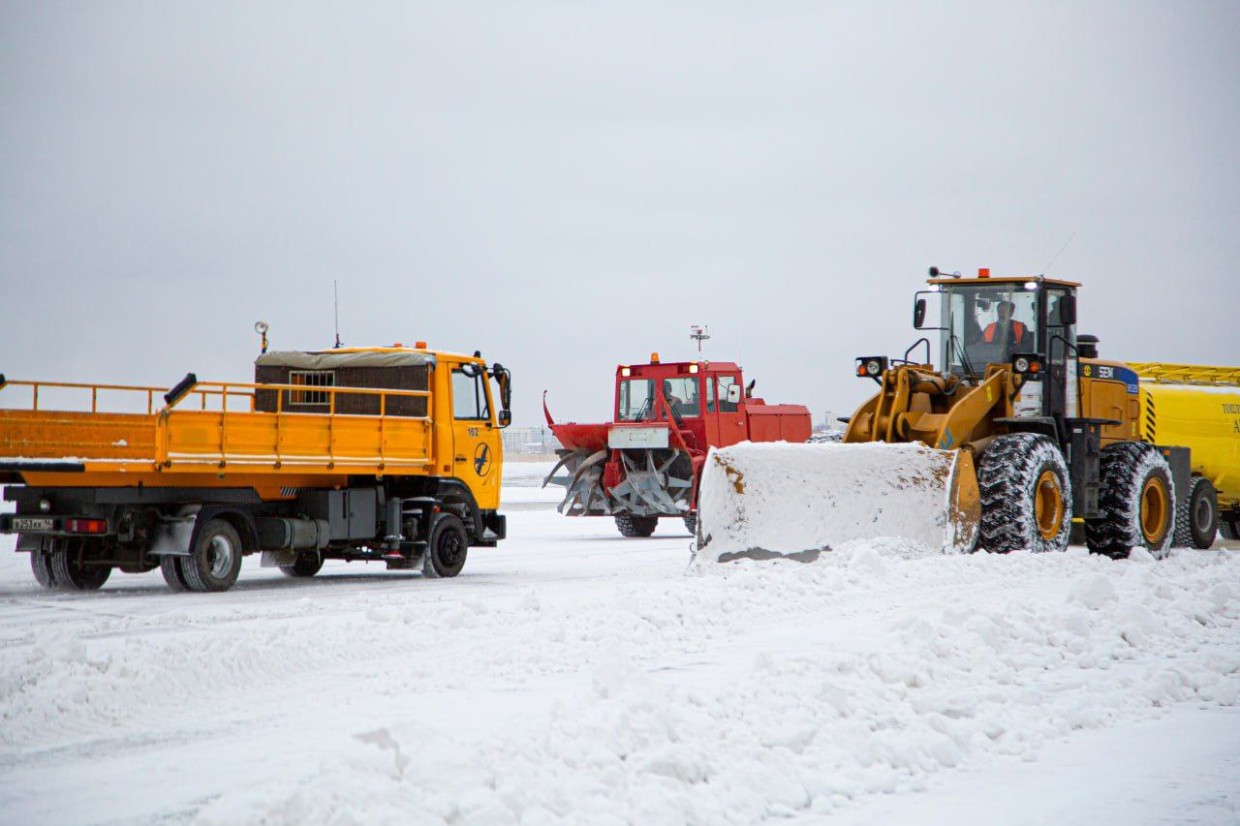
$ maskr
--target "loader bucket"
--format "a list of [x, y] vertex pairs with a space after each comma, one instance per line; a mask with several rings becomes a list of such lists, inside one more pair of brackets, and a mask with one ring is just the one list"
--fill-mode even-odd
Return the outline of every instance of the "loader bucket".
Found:
[[973, 551], [976, 543], [980, 511], [978, 484], [970, 452], [932, 449], [921, 444], [833, 444], [743, 443], [710, 452], [702, 472], [695, 549], [695, 562], [726, 562], [743, 558], [761, 559], [782, 558], [810, 561], [822, 553], [854, 540], [896, 538], [921, 554]]

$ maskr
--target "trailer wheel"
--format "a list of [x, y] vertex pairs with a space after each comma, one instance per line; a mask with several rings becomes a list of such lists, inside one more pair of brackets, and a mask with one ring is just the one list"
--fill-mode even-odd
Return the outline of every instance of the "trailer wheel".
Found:
[[618, 530], [623, 536], [633, 538], [651, 536], [657, 527], [658, 521], [658, 516], [640, 516], [628, 514], [615, 515], [615, 522]]
[[978, 465], [978, 479], [981, 496], [980, 546], [991, 552], [1000, 553], [1026, 549], [1036, 552], [1064, 551], [1068, 545], [1071, 532], [1072, 501], [1068, 470], [1062, 453], [1056, 444], [1046, 436], [1029, 433], [1017, 433], [997, 437], [983, 454]]
[[296, 559], [292, 565], [285, 565], [279, 566], [282, 573], [286, 576], [300, 578], [307, 578], [312, 577], [319, 572], [323, 564], [322, 555], [316, 551], [303, 551], [298, 553]]
[[1221, 517], [1219, 523], [1219, 532], [1225, 540], [1233, 540], [1240, 539], [1240, 520], [1231, 520], [1225, 517]]
[[50, 559], [54, 581], [57, 587], [69, 590], [99, 590], [110, 576], [111, 566], [87, 566], [83, 558], [90, 547], [85, 541], [61, 540], [51, 554]]
[[457, 576], [464, 566], [467, 554], [468, 540], [462, 521], [452, 513], [440, 513], [433, 523], [427, 549], [423, 561], [422, 572], [426, 578], [449, 578]]
[[37, 550], [31, 553], [31, 567], [36, 581], [43, 589], [53, 590], [58, 587], [52, 566], [50, 553]]
[[181, 565], [182, 557], [171, 555], [163, 555], [160, 560], [160, 569], [166, 583], [172, 592], [184, 592], [189, 590]]
[[1213, 544], [1219, 530], [1219, 517], [1216, 491], [1212, 483], [1204, 477], [1193, 477], [1187, 495], [1181, 498], [1176, 509], [1176, 520], [1174, 546], [1207, 549]]
[[1168, 555], [1174, 534], [1176, 510], [1172, 474], [1166, 459], [1153, 445], [1137, 442], [1125, 442], [1110, 445], [1102, 450], [1100, 471], [1099, 518], [1086, 520], [1086, 541], [1091, 551], [1119, 559], [1127, 558], [1133, 547], [1145, 547], [1158, 560]]
[[223, 519], [212, 519], [201, 528], [190, 556], [180, 558], [180, 569], [189, 590], [199, 592], [221, 592], [233, 587], [238, 577], [242, 561], [242, 546], [239, 536], [233, 526]]

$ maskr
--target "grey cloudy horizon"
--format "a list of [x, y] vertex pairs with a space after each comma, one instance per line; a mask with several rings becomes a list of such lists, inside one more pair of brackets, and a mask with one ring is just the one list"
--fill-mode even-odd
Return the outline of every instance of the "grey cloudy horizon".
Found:
[[1240, 307], [1240, 140], [1240, 5], [1231, 2], [839, 3], [73, 3], [0, 1], [0, 279], [5, 305], [0, 372], [12, 378], [169, 384], [191, 370], [202, 378], [249, 381], [257, 348], [254, 321], [268, 320], [275, 349], [319, 349], [333, 344], [333, 284], [338, 284], [341, 339], [350, 346], [426, 340], [439, 349], [482, 353], [514, 370], [516, 424], [538, 425], [544, 388], [558, 419], [607, 418], [616, 364], [695, 356], [689, 325], [709, 324], [708, 358], [741, 362], [767, 401], [808, 403], [816, 416], [848, 414], [874, 387], [851, 376], [854, 355], [903, 352], [915, 339], [910, 306], [927, 268], [1052, 276], [1082, 282], [1079, 330], [1099, 335], [1104, 358], [1240, 365], [1232, 334]]

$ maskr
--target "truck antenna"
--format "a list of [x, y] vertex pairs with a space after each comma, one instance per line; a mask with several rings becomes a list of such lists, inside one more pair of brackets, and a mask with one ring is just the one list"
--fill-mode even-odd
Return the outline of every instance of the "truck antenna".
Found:
[[697, 344], [698, 353], [702, 353], [702, 341], [712, 338], [708, 332], [708, 326], [704, 325], [691, 325], [690, 339], [696, 340]]
[[338, 297], [338, 283], [335, 279], [333, 282], [334, 300], [335, 337], [334, 348], [340, 348], [342, 344], [340, 339], [339, 326]]
[[1075, 230], [1064, 243], [1059, 250], [1044, 267], [1041, 274], [1046, 275], [1054, 263], [1067, 248], [1075, 237], [1077, 233]]

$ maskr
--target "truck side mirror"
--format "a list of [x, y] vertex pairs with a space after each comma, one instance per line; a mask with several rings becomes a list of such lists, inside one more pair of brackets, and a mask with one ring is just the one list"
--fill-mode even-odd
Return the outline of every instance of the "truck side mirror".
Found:
[[726, 401], [733, 404], [739, 403], [741, 399], [742, 389], [739, 384], [733, 384], [728, 387], [726, 393]]
[[926, 300], [923, 298], [918, 298], [915, 303], [913, 321], [914, 328], [921, 329], [925, 318], [926, 308]]
[[1065, 295], [1060, 298], [1058, 304], [1059, 324], [1063, 326], [1071, 326], [1075, 324], [1077, 320], [1076, 313], [1076, 295]]

